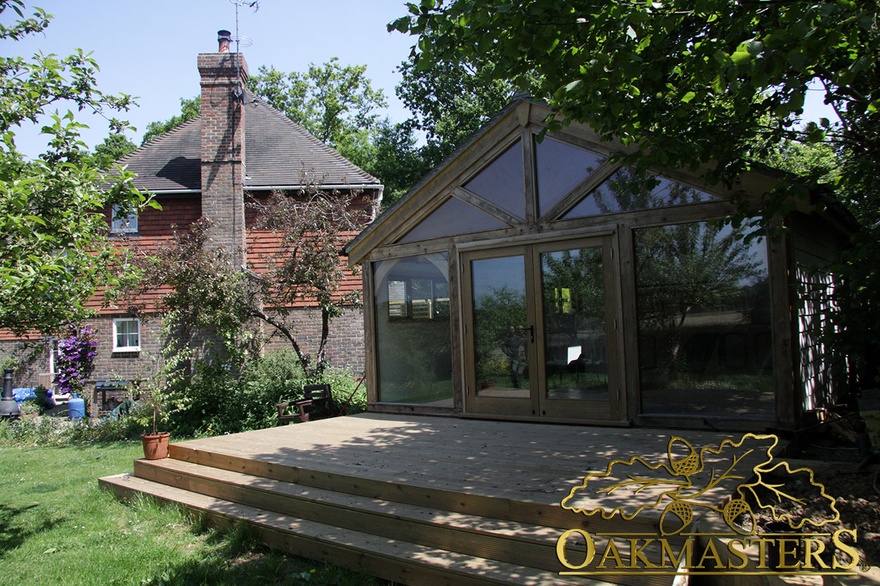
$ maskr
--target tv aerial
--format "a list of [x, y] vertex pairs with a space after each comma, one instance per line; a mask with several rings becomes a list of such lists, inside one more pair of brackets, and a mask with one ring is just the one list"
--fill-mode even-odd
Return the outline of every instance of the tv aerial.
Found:
[[236, 53], [239, 53], [241, 47], [249, 47], [253, 44], [253, 40], [250, 38], [239, 34], [239, 9], [246, 7], [252, 9], [255, 14], [259, 9], [259, 0], [229, 0], [235, 7], [235, 33], [231, 40], [235, 42]]
[[[235, 42], [236, 64], [238, 82], [232, 91], [233, 95], [241, 104], [245, 104], [250, 101], [244, 86], [241, 81], [240, 72], [241, 65], [240, 58], [240, 50], [241, 46], [248, 47], [254, 43], [250, 38], [239, 35], [239, 9], [245, 7], [252, 9], [255, 14], [259, 9], [259, 0], [229, 0], [235, 7], [235, 33], [229, 40]], [[228, 33], [228, 31], [223, 31], [223, 33]]]

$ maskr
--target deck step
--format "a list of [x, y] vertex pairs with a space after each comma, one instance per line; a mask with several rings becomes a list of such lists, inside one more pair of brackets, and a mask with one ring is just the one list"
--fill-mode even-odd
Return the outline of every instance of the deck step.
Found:
[[[223, 530], [239, 520], [248, 523], [262, 541], [271, 547], [297, 555], [365, 571], [389, 580], [406, 584], [447, 584], [451, 585], [506, 584], [548, 585], [555, 584], [583, 584], [582, 580], [567, 579], [557, 573], [420, 545], [403, 540], [384, 537], [291, 516], [190, 491], [140, 478], [129, 473], [100, 479], [101, 485], [125, 500], [139, 494], [151, 495], [161, 501], [179, 504], [194, 512], [206, 515], [211, 523]], [[646, 583], [640, 580], [626, 583]]]
[[[659, 541], [638, 537], [657, 535], [657, 517], [639, 513], [636, 523], [580, 514], [562, 508], [559, 501], [578, 485], [580, 470], [595, 470], [625, 438], [610, 442], [604, 433], [541, 425], [541, 430], [515, 425], [368, 415], [173, 443], [169, 458], [157, 461], [135, 460], [134, 473], [101, 479], [100, 484], [124, 498], [140, 493], [190, 509], [221, 528], [237, 522], [247, 522], [263, 542], [276, 549], [362, 571], [403, 584], [568, 584], [603, 583], [642, 586], [669, 586], [677, 577], [664, 571], [675, 552], [685, 551], [676, 537], [662, 550]], [[584, 575], [563, 575], [565, 568], [557, 556], [557, 541], [569, 529], [588, 531], [597, 552]], [[652, 459], [665, 458], [667, 440], [641, 432], [628, 432], [639, 436], [638, 447], [655, 446]], [[565, 558], [574, 563], [585, 558], [585, 543], [575, 532], [566, 541]], [[658, 559], [659, 571], [649, 574], [631, 572], [652, 562]], [[620, 570], [618, 575], [593, 573], [602, 562], [607, 571]]]
[[558, 529], [453, 512], [310, 487], [169, 459], [153, 461], [140, 460], [135, 463], [135, 473], [137, 477], [199, 493], [293, 516], [351, 529], [369, 527], [372, 534], [406, 540], [414, 543], [549, 570], [560, 570], [555, 553], [556, 541], [561, 533]]
[[171, 458], [212, 468], [249, 474], [257, 477], [306, 486], [453, 512], [557, 528], [565, 530], [576, 527], [593, 532], [657, 532], [659, 517], [650, 512], [624, 523], [619, 516], [606, 521], [599, 514], [592, 516], [576, 515], [558, 505], [482, 494], [473, 491], [451, 490], [409, 482], [370, 478], [359, 474], [349, 466], [335, 468], [324, 461], [315, 466], [296, 466], [214, 448], [207, 449], [196, 441], [171, 444]]

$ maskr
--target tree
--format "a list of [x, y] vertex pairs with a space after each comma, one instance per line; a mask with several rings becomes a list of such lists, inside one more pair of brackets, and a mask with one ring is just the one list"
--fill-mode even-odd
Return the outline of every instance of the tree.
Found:
[[799, 177], [806, 177], [815, 178], [819, 184], [831, 186], [839, 185], [841, 181], [841, 166], [843, 162], [833, 147], [827, 143], [805, 143], [792, 140], [786, 140], [778, 146], [776, 150], [769, 153], [762, 161], [773, 168], [789, 172]]
[[[511, 101], [518, 87], [505, 78], [498, 78], [493, 75], [495, 65], [490, 62], [477, 64], [470, 60], [440, 58], [432, 63], [430, 67], [424, 67], [424, 62], [413, 55], [399, 67], [403, 80], [396, 88], [396, 93], [413, 115], [406, 123], [412, 128], [425, 134], [426, 143], [420, 150], [428, 170], [436, 166]], [[533, 80], [528, 80], [527, 89], [532, 86]]]
[[[880, 113], [878, 87], [880, 32], [875, 24], [880, 8], [876, 3], [839, 2], [694, 2], [679, 0], [664, 2], [550, 2], [542, 0], [491, 0], [435, 2], [427, 0], [418, 5], [409, 4], [411, 15], [395, 21], [388, 27], [420, 36], [413, 58], [419, 68], [456, 59], [491, 68], [494, 78], [510, 79], [522, 86], [537, 76], [538, 97], [547, 97], [568, 119], [587, 123], [605, 138], [616, 138], [638, 147], [633, 157], [645, 166], [695, 168], [704, 163], [715, 163], [710, 179], [731, 180], [788, 137], [812, 143], [827, 138], [848, 155], [849, 165], [867, 156], [876, 161], [880, 138], [875, 131]], [[798, 125], [809, 85], [818, 84], [842, 121], [838, 126], [827, 120]]]
[[103, 170], [111, 168], [114, 162], [135, 150], [138, 147], [122, 133], [112, 133], [95, 147], [93, 157], [95, 166]]
[[366, 66], [341, 66], [335, 57], [321, 66], [310, 64], [307, 73], [293, 72], [285, 74], [272, 67], [260, 66], [258, 74], [249, 79], [249, 88], [268, 103], [305, 128], [318, 139], [334, 148], [355, 164], [368, 169], [374, 156], [372, 144], [378, 132], [381, 120], [377, 109], [388, 107], [383, 92], [372, 88], [370, 79], [366, 77]]
[[200, 98], [198, 96], [191, 98], [180, 98], [181, 110], [181, 114], [173, 116], [169, 119], [163, 122], [152, 122], [147, 125], [141, 144], [144, 145], [151, 141], [159, 136], [163, 135], [188, 121], [197, 118], [200, 112]]
[[[327, 193], [313, 185], [296, 195], [275, 194], [268, 202], [255, 201], [251, 204], [259, 214], [254, 229], [270, 232], [280, 245], [278, 251], [265, 259], [265, 272], [254, 278], [258, 303], [253, 305], [252, 314], [270, 325], [290, 342], [305, 371], [321, 373], [326, 365], [326, 348], [331, 320], [340, 316], [345, 308], [360, 306], [360, 289], [345, 293], [341, 287], [347, 274], [356, 275], [358, 268], [345, 268], [340, 259], [340, 252], [347, 241], [362, 228], [366, 219], [363, 205], [358, 194]], [[318, 345], [313, 355], [307, 354], [299, 341], [294, 319], [297, 305], [315, 307], [320, 316], [320, 333]]]
[[[85, 303], [101, 285], [113, 284], [117, 279], [114, 268], [118, 266], [104, 211], [115, 204], [123, 215], [148, 202], [147, 197], [132, 186], [132, 174], [119, 170], [111, 177], [98, 171], [78, 133], [84, 126], [76, 122], [72, 113], [50, 113], [50, 108], [69, 103], [80, 110], [90, 110], [104, 114], [125, 110], [132, 104], [130, 96], [104, 94], [95, 86], [96, 62], [80, 50], [65, 58], [37, 53], [32, 58], [0, 57], [0, 259], [0, 327], [21, 334], [30, 330], [50, 333], [90, 315]], [[0, 0], [0, 14], [11, 8], [21, 20], [0, 28], [0, 39], [7, 42], [45, 31], [51, 17], [38, 7], [27, 19], [23, 0]], [[41, 127], [48, 142], [47, 151], [31, 162], [15, 148], [15, 128], [27, 124], [41, 124], [43, 115], [49, 118]], [[126, 123], [110, 117], [112, 129], [121, 130]]]
[[395, 123], [385, 120], [380, 124], [379, 133], [374, 142], [375, 156], [373, 163], [364, 170], [381, 179], [384, 186], [382, 204], [383, 208], [388, 208], [399, 199], [420, 179], [429, 172], [432, 166], [423, 153], [424, 147], [419, 147], [411, 125], [407, 123]]

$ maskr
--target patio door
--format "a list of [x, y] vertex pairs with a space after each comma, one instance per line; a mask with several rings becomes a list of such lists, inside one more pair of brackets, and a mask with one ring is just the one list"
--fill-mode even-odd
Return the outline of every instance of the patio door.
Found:
[[612, 358], [616, 347], [614, 297], [610, 295], [613, 272], [610, 236], [555, 243], [528, 245], [463, 254], [463, 272], [466, 369], [465, 409], [468, 413], [520, 418], [547, 418], [565, 420], [606, 420], [618, 417], [616, 368]]

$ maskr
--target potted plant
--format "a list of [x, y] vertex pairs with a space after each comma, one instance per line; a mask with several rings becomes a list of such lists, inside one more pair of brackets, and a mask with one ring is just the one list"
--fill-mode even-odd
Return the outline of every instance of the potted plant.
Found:
[[143, 395], [144, 403], [151, 411], [151, 430], [141, 436], [143, 448], [144, 457], [149, 460], [154, 460], [166, 458], [169, 454], [169, 444], [170, 432], [158, 431], [158, 425], [162, 406], [159, 388], [155, 376], [149, 384], [147, 390]]

